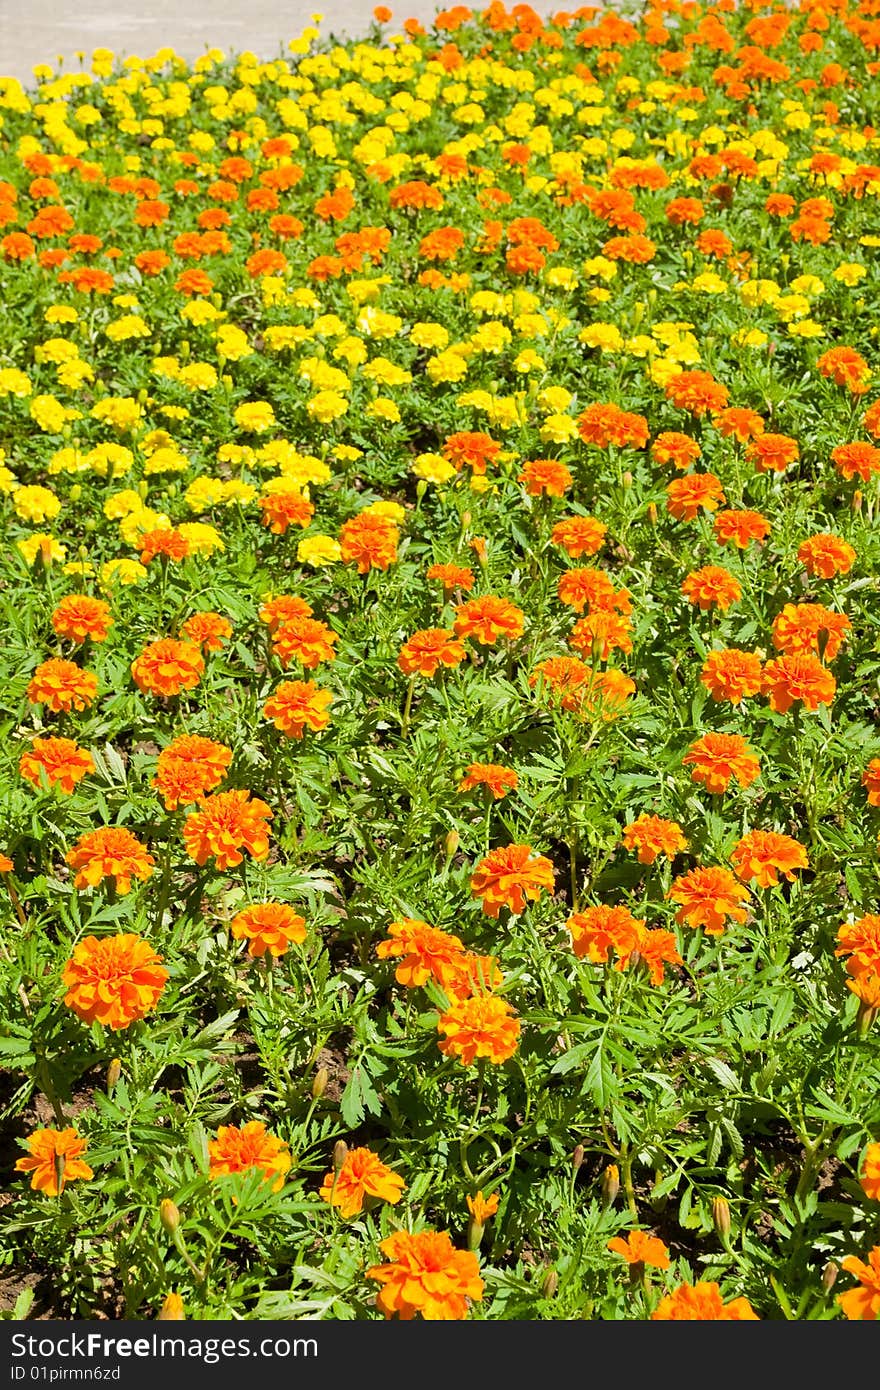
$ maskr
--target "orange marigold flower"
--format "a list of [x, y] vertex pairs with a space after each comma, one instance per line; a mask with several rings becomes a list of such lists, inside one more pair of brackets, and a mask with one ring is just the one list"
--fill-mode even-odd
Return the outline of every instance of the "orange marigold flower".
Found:
[[635, 919], [627, 907], [622, 905], [612, 906], [602, 904], [589, 907], [570, 916], [565, 924], [572, 940], [572, 948], [577, 958], [585, 957], [593, 963], [605, 964], [612, 950], [618, 959], [617, 970], [623, 970], [628, 965], [631, 955], [639, 949], [640, 938], [645, 925], [644, 919]]
[[584, 690], [588, 683], [594, 679], [594, 674], [589, 666], [578, 658], [569, 656], [561, 656], [547, 659], [538, 664], [529, 678], [530, 687], [540, 686], [543, 692], [547, 687], [551, 693], [558, 697], [563, 708], [572, 712], [581, 709]]
[[612, 667], [603, 672], [592, 673], [587, 685], [581, 692], [579, 706], [580, 712], [594, 719], [599, 719], [605, 722], [612, 720], [622, 714], [628, 699], [636, 690], [634, 682], [622, 672]]
[[88, 639], [98, 643], [105, 641], [113, 621], [108, 603], [85, 595], [70, 595], [61, 600], [52, 615], [52, 626], [57, 635], [81, 644]]
[[399, 1201], [406, 1187], [404, 1180], [365, 1146], [349, 1150], [339, 1172], [331, 1170], [325, 1177], [319, 1192], [320, 1199], [339, 1209], [344, 1219], [359, 1214], [364, 1208], [365, 1200], [384, 1201], [393, 1205]]
[[480, 1301], [484, 1295], [477, 1257], [472, 1252], [456, 1250], [447, 1233], [426, 1230], [413, 1234], [400, 1230], [379, 1243], [388, 1262], [368, 1268], [365, 1276], [381, 1283], [382, 1287], [377, 1297], [377, 1306], [388, 1319], [396, 1315], [402, 1320], [411, 1320], [419, 1313], [425, 1320], [461, 1320], [468, 1316], [468, 1299]]
[[822, 376], [832, 378], [838, 385], [846, 387], [854, 394], [864, 394], [867, 390], [871, 375], [871, 370], [862, 355], [849, 346], [841, 346], [828, 350], [817, 359], [817, 367]]
[[11, 873], [14, 868], [14, 862], [7, 855], [0, 853], [0, 873]]
[[760, 774], [760, 761], [751, 750], [746, 739], [739, 735], [710, 732], [693, 742], [683, 760], [684, 766], [693, 765], [692, 781], [704, 784], [710, 793], [717, 795], [726, 792], [733, 777], [743, 789], [749, 787]]
[[291, 1165], [291, 1156], [286, 1142], [268, 1133], [263, 1121], [250, 1121], [240, 1127], [220, 1125], [215, 1139], [208, 1140], [209, 1176], [212, 1180], [257, 1169], [262, 1172], [265, 1180], [272, 1182], [272, 1192], [280, 1191]]
[[714, 414], [724, 409], [727, 405], [729, 397], [728, 389], [716, 381], [710, 373], [700, 370], [691, 370], [682, 372], [670, 379], [665, 388], [666, 397], [677, 407], [698, 416], [708, 413]]
[[863, 1158], [859, 1176], [862, 1188], [869, 1200], [880, 1201], [880, 1142], [869, 1143], [866, 1149]]
[[873, 806], [880, 806], [880, 758], [871, 760], [862, 775], [862, 784], [866, 787], [868, 803]]
[[578, 418], [578, 433], [583, 441], [601, 448], [631, 446], [640, 449], [647, 444], [649, 433], [647, 420], [641, 415], [625, 411], [615, 404], [598, 402], [589, 405]]
[[848, 481], [858, 476], [867, 483], [871, 477], [880, 472], [880, 448], [867, 442], [858, 441], [840, 445], [832, 449], [831, 456], [840, 475]]
[[475, 1224], [482, 1226], [497, 1213], [499, 1206], [499, 1193], [492, 1193], [485, 1198], [481, 1189], [472, 1198], [469, 1194], [466, 1198], [467, 1207]]
[[343, 523], [339, 535], [342, 559], [347, 562], [356, 562], [359, 574], [365, 574], [374, 567], [384, 571], [396, 561], [399, 532], [396, 526], [387, 517], [373, 513], [363, 513]]
[[744, 509], [742, 510], [726, 510], [718, 513], [714, 520], [714, 529], [716, 538], [721, 545], [732, 543], [741, 550], [745, 550], [752, 541], [762, 542], [769, 534], [771, 529], [770, 522], [760, 512]]
[[100, 938], [88, 936], [77, 944], [62, 973], [62, 981], [68, 990], [63, 1002], [87, 1024], [98, 1022], [116, 1032], [141, 1019], [155, 1007], [169, 977], [160, 957], [148, 942], [137, 935], [124, 933]]
[[471, 637], [482, 645], [494, 645], [501, 636], [513, 641], [522, 635], [524, 628], [524, 612], [509, 600], [493, 595], [487, 595], [481, 598], [469, 600], [457, 606], [455, 610], [454, 629], [457, 636], [464, 638]]
[[131, 665], [132, 677], [142, 692], [162, 697], [175, 696], [198, 685], [205, 668], [204, 660], [198, 647], [192, 642], [166, 638], [151, 642]]
[[16, 1171], [31, 1173], [31, 1188], [52, 1197], [58, 1196], [70, 1181], [91, 1179], [94, 1175], [93, 1170], [81, 1157], [86, 1149], [88, 1141], [71, 1126], [59, 1131], [53, 1128], [41, 1129], [29, 1135], [26, 1141], [30, 1156], [20, 1158], [15, 1165]]
[[880, 972], [869, 972], [857, 976], [851, 980], [847, 981], [847, 988], [860, 1000], [859, 1018], [867, 1015], [870, 1021], [880, 1010]]
[[114, 878], [117, 893], [124, 895], [130, 891], [133, 876], [144, 882], [152, 875], [155, 861], [145, 846], [126, 827], [104, 827], [83, 834], [66, 856], [66, 862], [77, 871], [74, 882], [77, 889], [94, 887], [105, 878]]
[[426, 577], [430, 580], [439, 580], [442, 584], [445, 596], [457, 590], [470, 593], [474, 585], [475, 579], [473, 570], [469, 568], [450, 563], [438, 563], [430, 566], [426, 573]]
[[303, 528], [308, 526], [314, 514], [314, 506], [302, 492], [292, 485], [258, 498], [258, 505], [262, 513], [262, 522], [274, 535], [285, 535], [291, 524]]
[[514, 1015], [512, 1007], [507, 1001], [493, 994], [478, 994], [455, 1002], [438, 1020], [438, 1031], [446, 1036], [437, 1044], [445, 1056], [457, 1057], [463, 1066], [469, 1066], [478, 1058], [486, 1058], [496, 1065], [502, 1064], [516, 1053], [520, 1031], [520, 1022]]
[[613, 650], [618, 650], [627, 653], [632, 650], [631, 623], [628, 616], [603, 608], [589, 613], [575, 624], [569, 637], [570, 644], [585, 657], [607, 662]]
[[538, 459], [525, 462], [517, 480], [523, 485], [530, 496], [539, 496], [544, 495], [561, 498], [573, 483], [573, 476], [567, 466], [557, 460]]
[[[798, 604], [788, 603], [774, 620], [772, 632], [773, 643], [776, 648], [786, 653], [813, 651], [829, 662], [834, 660], [852, 627], [850, 620], [845, 614], [833, 612], [821, 605], [809, 603]], [[821, 641], [821, 633], [827, 634], [825, 641]]]
[[570, 557], [575, 558], [594, 555], [602, 548], [608, 528], [594, 517], [577, 515], [563, 519], [555, 524], [551, 533], [551, 538], [554, 543], [563, 547]]
[[482, 898], [483, 912], [493, 918], [497, 918], [501, 907], [506, 906], [512, 913], [521, 914], [524, 910], [527, 899], [534, 901], [539, 898], [542, 890], [553, 891], [555, 882], [554, 867], [548, 858], [538, 855], [534, 856], [530, 845], [513, 843], [493, 850], [478, 863], [471, 880], [471, 895]]
[[248, 790], [233, 790], [202, 797], [198, 811], [189, 814], [183, 828], [183, 837], [187, 853], [197, 864], [203, 865], [213, 856], [218, 872], [242, 863], [244, 849], [256, 860], [264, 859], [268, 854], [270, 833], [266, 824], [273, 816], [272, 810], [262, 801], [252, 797]]
[[712, 473], [695, 473], [671, 481], [666, 488], [668, 512], [677, 520], [692, 521], [696, 519], [701, 509], [715, 511], [726, 499], [723, 487], [719, 479]]
[[866, 431], [875, 438], [880, 438], [880, 398], [870, 404], [865, 411], [862, 417], [862, 423]]
[[688, 574], [681, 586], [682, 592], [690, 602], [705, 611], [715, 607], [724, 612], [742, 597], [742, 589], [737, 579], [726, 569], [720, 566], [708, 565]]
[[334, 698], [332, 692], [321, 688], [314, 683], [296, 680], [282, 682], [263, 706], [263, 714], [274, 722], [274, 726], [289, 737], [302, 739], [306, 726], [316, 733], [327, 727], [330, 721], [328, 709]]
[[78, 746], [74, 740], [63, 738], [37, 738], [33, 739], [29, 750], [22, 754], [19, 761], [19, 770], [22, 776], [36, 788], [41, 789], [43, 776], [50, 786], [58, 786], [65, 794], [73, 794], [77, 783], [96, 768], [91, 754]]
[[639, 1230], [631, 1230], [626, 1238], [616, 1237], [607, 1241], [607, 1248], [620, 1256], [630, 1265], [642, 1265], [664, 1270], [670, 1268], [669, 1250], [660, 1239]]
[[443, 457], [459, 471], [464, 467], [468, 467], [476, 475], [484, 475], [489, 465], [496, 465], [502, 446], [489, 435], [483, 432], [459, 431], [447, 437], [442, 447]]
[[763, 673], [760, 658], [755, 654], [735, 648], [709, 651], [699, 678], [716, 701], [728, 700], [737, 705], [744, 699], [758, 694], [763, 688]]
[[190, 543], [185, 535], [173, 528], [167, 527], [144, 532], [140, 539], [139, 544], [141, 549], [140, 560], [142, 564], [147, 565], [158, 555], [176, 563], [186, 558], [190, 552]]
[[304, 599], [290, 595], [279, 595], [263, 603], [259, 610], [259, 617], [261, 622], [268, 626], [270, 632], [274, 632], [281, 624], [302, 617], [308, 617], [312, 615], [313, 609]]
[[73, 709], [80, 711], [88, 707], [97, 695], [97, 680], [94, 674], [79, 667], [73, 662], [57, 658], [51, 658], [37, 666], [27, 688], [27, 697], [30, 703], [44, 705], [56, 713], [66, 713]]
[[180, 627], [186, 639], [209, 652], [221, 650], [224, 644], [231, 636], [233, 631], [232, 624], [223, 616], [211, 611], [203, 611], [191, 615]]
[[637, 951], [638, 959], [648, 970], [651, 983], [657, 987], [664, 982], [665, 972], [665, 964], [679, 965], [683, 964], [682, 958], [677, 948], [677, 941], [674, 933], [664, 929], [646, 930], [640, 932]]
[[473, 763], [468, 766], [465, 776], [458, 786], [458, 791], [463, 794], [477, 786], [484, 786], [488, 788], [494, 799], [499, 800], [504, 798], [509, 792], [517, 789], [519, 781], [516, 771], [502, 765], [492, 764]]
[[406, 918], [391, 923], [388, 929], [388, 939], [379, 943], [376, 949], [379, 959], [401, 958], [395, 972], [395, 980], [407, 988], [420, 987], [431, 977], [447, 992], [458, 981], [462, 971], [463, 944], [457, 936], [440, 930], [421, 920]]
[[230, 922], [230, 929], [233, 937], [238, 940], [244, 939], [249, 942], [249, 954], [253, 957], [263, 956], [267, 951], [274, 958], [284, 955], [291, 944], [298, 944], [306, 939], [306, 920], [286, 904], [267, 902], [248, 906], [237, 913]]
[[281, 666], [286, 669], [292, 660], [297, 660], [305, 669], [314, 669], [323, 662], [332, 662], [336, 659], [335, 645], [339, 635], [323, 622], [309, 617], [295, 617], [281, 622], [274, 632], [272, 650], [279, 658]]
[[167, 810], [174, 811], [180, 806], [194, 803], [224, 780], [232, 759], [232, 751], [226, 746], [203, 736], [193, 735], [181, 735], [160, 752], [152, 784], [162, 795]]
[[698, 442], [689, 436], [679, 432], [667, 431], [657, 436], [651, 447], [651, 455], [656, 462], [662, 465], [671, 464], [678, 470], [683, 472], [701, 457], [702, 451]]
[[837, 1301], [848, 1320], [880, 1320], [880, 1244], [869, 1251], [867, 1264], [855, 1256], [847, 1256], [841, 1262], [842, 1268], [857, 1279], [859, 1286], [838, 1295]]
[[465, 657], [466, 653], [463, 643], [457, 640], [453, 631], [446, 629], [431, 628], [417, 631], [402, 645], [398, 657], [398, 667], [407, 675], [412, 676], [417, 674], [427, 678], [433, 677], [441, 665], [451, 668], [457, 667]]
[[737, 875], [745, 882], [755, 881], [759, 887], [768, 887], [778, 884], [780, 874], [790, 882], [794, 877], [794, 870], [808, 868], [809, 862], [805, 847], [791, 837], [776, 832], [752, 830], [739, 840], [730, 857]]
[[660, 854], [672, 859], [678, 853], [687, 849], [688, 843], [678, 822], [647, 813], [640, 816], [634, 821], [625, 826], [622, 838], [623, 846], [630, 851], [637, 850], [639, 862], [652, 865]]
[[759, 472], [784, 472], [788, 466], [799, 458], [799, 447], [796, 440], [785, 435], [772, 433], [763, 433], [753, 440], [746, 449], [746, 459], [754, 464]]
[[880, 974], [880, 916], [868, 914], [852, 923], [842, 923], [837, 932], [838, 946], [834, 953], [838, 957], [849, 957], [847, 964], [848, 973], [857, 977], [873, 974]]
[[784, 713], [797, 701], [801, 701], [805, 709], [812, 711], [817, 709], [820, 703], [831, 704], [836, 691], [836, 680], [832, 673], [827, 670], [817, 656], [810, 652], [797, 652], [769, 661], [763, 671], [763, 690], [769, 699], [771, 710]]
[[476, 995], [489, 993], [500, 988], [504, 982], [504, 975], [498, 966], [497, 957], [465, 952], [458, 958], [458, 971], [443, 987], [450, 999], [461, 1000]]
[[699, 1282], [695, 1285], [683, 1283], [670, 1294], [664, 1297], [652, 1316], [652, 1320], [759, 1320], [745, 1297], [738, 1297], [725, 1304], [718, 1284], [713, 1282]]
[[798, 558], [810, 575], [822, 578], [830, 578], [839, 573], [844, 574], [849, 572], [856, 558], [856, 551], [845, 540], [831, 533], [822, 533], [810, 537], [801, 543], [797, 551]]
[[765, 426], [762, 417], [755, 411], [739, 407], [730, 407], [716, 415], [712, 423], [722, 436], [735, 438], [743, 444], [764, 433]]
[[702, 925], [709, 935], [721, 935], [725, 927], [725, 919], [729, 917], [740, 923], [747, 921], [747, 912], [740, 904], [750, 902], [750, 894], [738, 882], [729, 870], [715, 866], [695, 868], [674, 880], [666, 897], [682, 905], [675, 916], [678, 923], [696, 928]]

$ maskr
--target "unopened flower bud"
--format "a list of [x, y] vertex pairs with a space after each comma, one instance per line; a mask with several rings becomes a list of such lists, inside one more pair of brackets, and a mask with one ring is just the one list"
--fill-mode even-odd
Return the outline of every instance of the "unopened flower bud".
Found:
[[630, 489], [633, 484], [633, 474], [628, 470], [623, 473], [621, 481], [624, 489]]
[[553, 1268], [549, 1268], [545, 1275], [542, 1286], [542, 1293], [544, 1298], [552, 1299], [557, 1292], [559, 1280], [557, 1271]]
[[466, 1236], [468, 1250], [474, 1252], [478, 1250], [481, 1243], [485, 1228], [484, 1224], [472, 1217], [468, 1222]]
[[329, 1073], [326, 1068], [322, 1067], [316, 1071], [311, 1088], [311, 1095], [314, 1100], [318, 1100], [324, 1095], [329, 1079]]
[[573, 1151], [572, 1160], [572, 1167], [576, 1173], [583, 1164], [585, 1154], [585, 1150], [582, 1144], [578, 1144]]
[[865, 1037], [871, 1028], [877, 1016], [878, 1009], [865, 1001], [861, 1001], [856, 1018], [856, 1025], [859, 1037]]
[[108, 1092], [112, 1091], [120, 1079], [122, 1069], [120, 1058], [113, 1058], [108, 1066], [106, 1078], [106, 1083]]
[[863, 503], [863, 494], [860, 489], [856, 489], [853, 493], [851, 501], [851, 508], [853, 512], [857, 514], [861, 512]]
[[333, 1152], [333, 1169], [336, 1174], [342, 1169], [349, 1152], [347, 1144], [342, 1140], [338, 1140], [335, 1145]]
[[652, 527], [656, 527], [658, 519], [658, 509], [655, 503], [652, 502], [648, 504], [647, 511], [647, 520]]
[[461, 526], [462, 530], [466, 530], [470, 527], [472, 518], [470, 511], [465, 511], [461, 517]]
[[69, 500], [74, 503], [80, 501], [82, 494], [82, 486], [79, 484], [73, 484], [69, 490]]
[[729, 1242], [731, 1226], [729, 1203], [723, 1196], [717, 1196], [713, 1199], [712, 1208], [713, 1222], [716, 1234], [720, 1242], [725, 1245]]
[[822, 1284], [823, 1288], [826, 1292], [830, 1292], [836, 1281], [838, 1273], [838, 1265], [833, 1261], [829, 1261], [825, 1266], [822, 1273]]
[[605, 1167], [602, 1179], [602, 1193], [603, 1203], [607, 1206], [612, 1206], [618, 1195], [620, 1184], [618, 1167], [614, 1164], [610, 1164]]
[[156, 1320], [185, 1320], [185, 1315], [183, 1309], [183, 1303], [181, 1295], [175, 1292], [171, 1292], [166, 1295]]
[[416, 486], [416, 494], [418, 499], [421, 500], [425, 495], [428, 489], [428, 482], [424, 479], [419, 479]]
[[162, 1226], [170, 1236], [174, 1236], [180, 1227], [180, 1212], [177, 1206], [171, 1199], [165, 1198], [159, 1203], [159, 1215]]
[[451, 859], [458, 849], [460, 838], [458, 831], [452, 828], [444, 838], [444, 852], [447, 859]]

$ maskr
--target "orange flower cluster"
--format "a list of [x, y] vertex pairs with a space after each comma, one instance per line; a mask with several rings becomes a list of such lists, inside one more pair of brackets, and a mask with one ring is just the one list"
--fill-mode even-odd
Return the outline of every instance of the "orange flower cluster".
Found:
[[281, 1190], [292, 1161], [289, 1148], [286, 1142], [268, 1133], [263, 1122], [254, 1120], [240, 1126], [220, 1126], [214, 1139], [208, 1139], [209, 1177], [214, 1180], [255, 1170], [261, 1171], [266, 1181], [271, 1182], [273, 1193]]
[[662, 985], [666, 966], [682, 964], [674, 933], [661, 929], [646, 929], [645, 920], [635, 919], [625, 906], [598, 905], [572, 914], [566, 922], [575, 955], [595, 963], [606, 964], [612, 952], [616, 960], [616, 969], [620, 972], [637, 963], [646, 964], [651, 985]]
[[137, 935], [124, 933], [99, 939], [93, 936], [86, 937], [76, 945], [62, 973], [62, 981], [68, 990], [63, 1003], [87, 1023], [100, 1023], [114, 1031], [125, 1029], [154, 1009], [169, 977], [160, 957], [147, 942]]

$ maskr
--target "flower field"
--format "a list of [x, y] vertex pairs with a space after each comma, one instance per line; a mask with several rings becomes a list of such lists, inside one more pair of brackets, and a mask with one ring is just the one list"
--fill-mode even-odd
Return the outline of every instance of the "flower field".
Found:
[[494, 3], [440, 12], [429, 29], [379, 8], [344, 45], [309, 28], [271, 61], [212, 50], [189, 66], [169, 48], [141, 60], [97, 50], [81, 69], [37, 68], [32, 89], [0, 78], [0, 469], [3, 609], [0, 891], [0, 1099], [3, 1109], [0, 1300], [6, 1317], [276, 1319], [877, 1319], [880, 1315], [880, 349], [880, 0], [804, 0], [797, 6], [658, 0], [636, 14], [586, 8], [550, 17]]

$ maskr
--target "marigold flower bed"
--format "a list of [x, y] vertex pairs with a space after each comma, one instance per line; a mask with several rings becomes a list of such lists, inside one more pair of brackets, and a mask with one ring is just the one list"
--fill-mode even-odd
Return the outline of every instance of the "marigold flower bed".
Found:
[[588, 7], [550, 17], [494, 3], [439, 13], [430, 29], [377, 8], [366, 40], [338, 43], [308, 29], [273, 61], [212, 50], [189, 66], [169, 49], [142, 60], [96, 50], [89, 71], [37, 69], [32, 90], [0, 78], [0, 476], [4, 599], [0, 987], [4, 1123], [3, 1283], [17, 1316], [371, 1319], [871, 1319], [880, 1317], [880, 751], [879, 575], [880, 3], [657, 0], [633, 15]]

